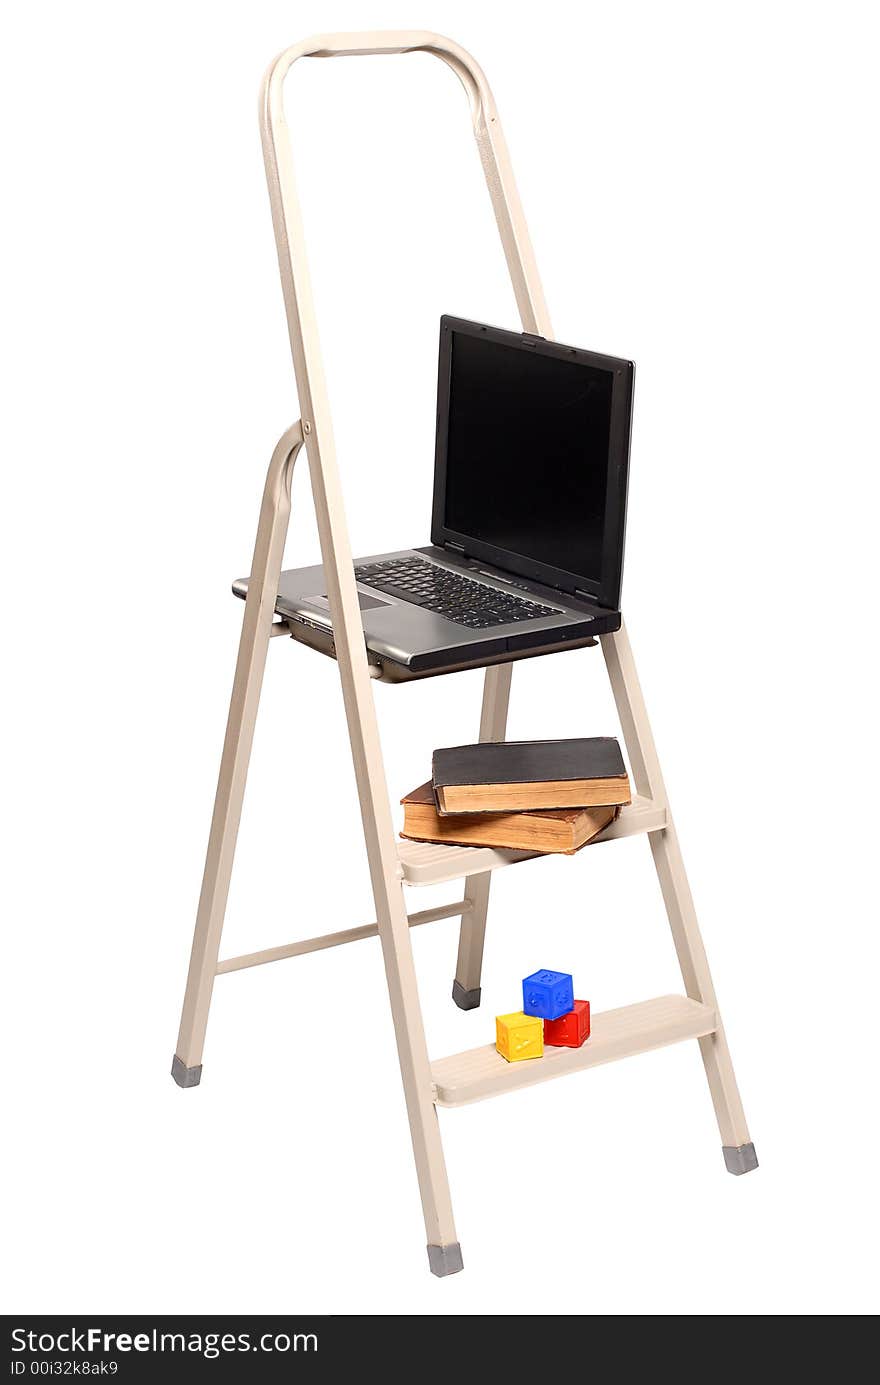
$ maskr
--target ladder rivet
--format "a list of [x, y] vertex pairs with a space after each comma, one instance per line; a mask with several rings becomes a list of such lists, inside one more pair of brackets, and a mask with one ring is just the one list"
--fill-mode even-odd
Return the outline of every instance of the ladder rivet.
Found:
[[312, 425], [310, 421], [305, 421], [303, 425], [303, 431], [305, 435], [309, 435], [312, 429]]

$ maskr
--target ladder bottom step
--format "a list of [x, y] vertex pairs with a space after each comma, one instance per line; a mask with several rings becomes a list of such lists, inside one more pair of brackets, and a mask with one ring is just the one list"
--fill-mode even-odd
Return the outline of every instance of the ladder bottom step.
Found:
[[494, 1045], [487, 1045], [438, 1060], [432, 1064], [435, 1104], [443, 1106], [459, 1106], [552, 1079], [563, 1075], [689, 1039], [703, 1037], [717, 1028], [716, 1010], [686, 997], [670, 995], [593, 1015], [590, 1039], [579, 1049], [546, 1047], [542, 1058], [509, 1063], [497, 1053]]

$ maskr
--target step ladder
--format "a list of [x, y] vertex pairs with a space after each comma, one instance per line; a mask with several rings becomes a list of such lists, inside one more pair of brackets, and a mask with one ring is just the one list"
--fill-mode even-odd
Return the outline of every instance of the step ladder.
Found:
[[[680, 1041], [695, 1038], [700, 1047], [729, 1172], [739, 1175], [757, 1167], [627, 635], [624, 628], [600, 640], [628, 754], [635, 797], [599, 840], [647, 834], [683, 978], [685, 995], [664, 997], [594, 1015], [591, 1039], [580, 1049], [550, 1049], [540, 1062], [509, 1064], [489, 1045], [431, 1062], [427, 1051], [409, 929], [443, 918], [460, 916], [460, 939], [452, 998], [464, 1010], [479, 1005], [482, 955], [492, 872], [530, 858], [526, 852], [415, 843], [396, 838], [384, 773], [371, 680], [379, 671], [368, 663], [335, 453], [283, 101], [283, 83], [299, 58], [428, 52], [443, 60], [461, 80], [469, 101], [473, 127], [524, 331], [551, 339], [552, 330], [498, 115], [485, 76], [473, 58], [453, 40], [424, 31], [321, 35], [287, 48], [270, 67], [262, 88], [261, 129], [280, 271], [302, 418], [281, 437], [271, 458], [263, 495], [182, 1014], [171, 1075], [184, 1088], [198, 1085], [214, 978], [221, 974], [379, 935], [382, 947], [427, 1237], [430, 1270], [441, 1277], [462, 1269], [436, 1107], [458, 1106]], [[376, 922], [242, 956], [218, 960], [242, 801], [269, 641], [292, 632], [274, 612], [289, 517], [293, 466], [304, 443], [308, 458], [322, 557], [376, 911]], [[507, 664], [486, 668], [479, 739], [504, 740], [512, 670]], [[463, 896], [449, 905], [408, 913], [404, 889], [463, 879]]]

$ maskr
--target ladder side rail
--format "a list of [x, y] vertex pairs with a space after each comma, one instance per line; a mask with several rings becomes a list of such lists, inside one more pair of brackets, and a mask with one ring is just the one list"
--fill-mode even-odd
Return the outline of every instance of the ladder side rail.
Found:
[[711, 1008], [717, 1014], [715, 1031], [698, 1040], [719, 1128], [726, 1165], [732, 1173], [748, 1172], [756, 1164], [713, 983], [675, 827], [669, 809], [661, 769], [627, 634], [624, 629], [600, 639], [637, 790], [666, 808], [666, 826], [648, 836], [687, 996]]
[[292, 471], [304, 438], [299, 421], [282, 435], [270, 460], [262, 500], [217, 787], [180, 1026], [171, 1074], [181, 1087], [197, 1086], [201, 1077], [203, 1050], [257, 714], [269, 642], [273, 635], [274, 612], [290, 512]]
[[[461, 1253], [457, 1240], [435, 1105], [397, 849], [384, 770], [336, 456], [288, 130], [283, 107], [283, 80], [299, 57], [372, 52], [401, 52], [413, 47], [433, 48], [426, 35], [376, 35], [310, 40], [289, 49], [273, 62], [264, 80], [261, 104], [261, 133], [279, 265], [317, 519], [324, 570], [381, 943], [427, 1234], [429, 1261], [434, 1272], [443, 1275], [461, 1268]], [[449, 52], [459, 77], [469, 64]]]
[[[486, 78], [473, 58], [454, 41], [427, 32], [401, 32], [319, 36], [290, 47], [273, 62], [264, 79], [261, 100], [261, 133], [283, 293], [318, 525], [322, 557], [372, 883], [425, 1218], [431, 1264], [437, 1273], [451, 1273], [461, 1262], [432, 1092], [430, 1067], [420, 1007], [399, 862], [384, 771], [339, 476], [287, 124], [283, 106], [284, 80], [299, 58], [427, 51], [445, 61], [460, 79], [468, 96], [475, 136], [524, 329], [549, 336], [549, 323], [537, 270], [500, 123]], [[491, 721], [500, 736], [504, 733], [510, 670], [503, 665], [486, 671], [483, 704], [497, 709]], [[489, 886], [485, 881], [474, 895], [484, 928]], [[482, 936], [471, 938], [470, 957], [482, 950]]]

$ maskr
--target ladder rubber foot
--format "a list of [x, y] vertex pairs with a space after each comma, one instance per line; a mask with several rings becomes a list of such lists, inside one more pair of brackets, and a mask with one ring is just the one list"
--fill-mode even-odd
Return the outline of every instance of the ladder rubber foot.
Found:
[[427, 1249], [430, 1269], [432, 1274], [438, 1277], [445, 1277], [460, 1272], [463, 1268], [463, 1261], [460, 1243], [454, 1243], [444, 1246], [428, 1244]]
[[738, 1147], [723, 1146], [724, 1161], [728, 1172], [734, 1175], [741, 1175], [758, 1168], [758, 1161], [754, 1145], [751, 1142]]
[[185, 1089], [199, 1085], [201, 1079], [202, 1069], [202, 1064], [192, 1067], [187, 1067], [179, 1057], [175, 1054], [172, 1065], [171, 1075], [178, 1086]]
[[454, 979], [452, 993], [452, 997], [456, 1005], [463, 1011], [474, 1009], [479, 1007], [481, 999], [481, 988], [479, 987], [469, 990], [465, 989], [458, 981]]

